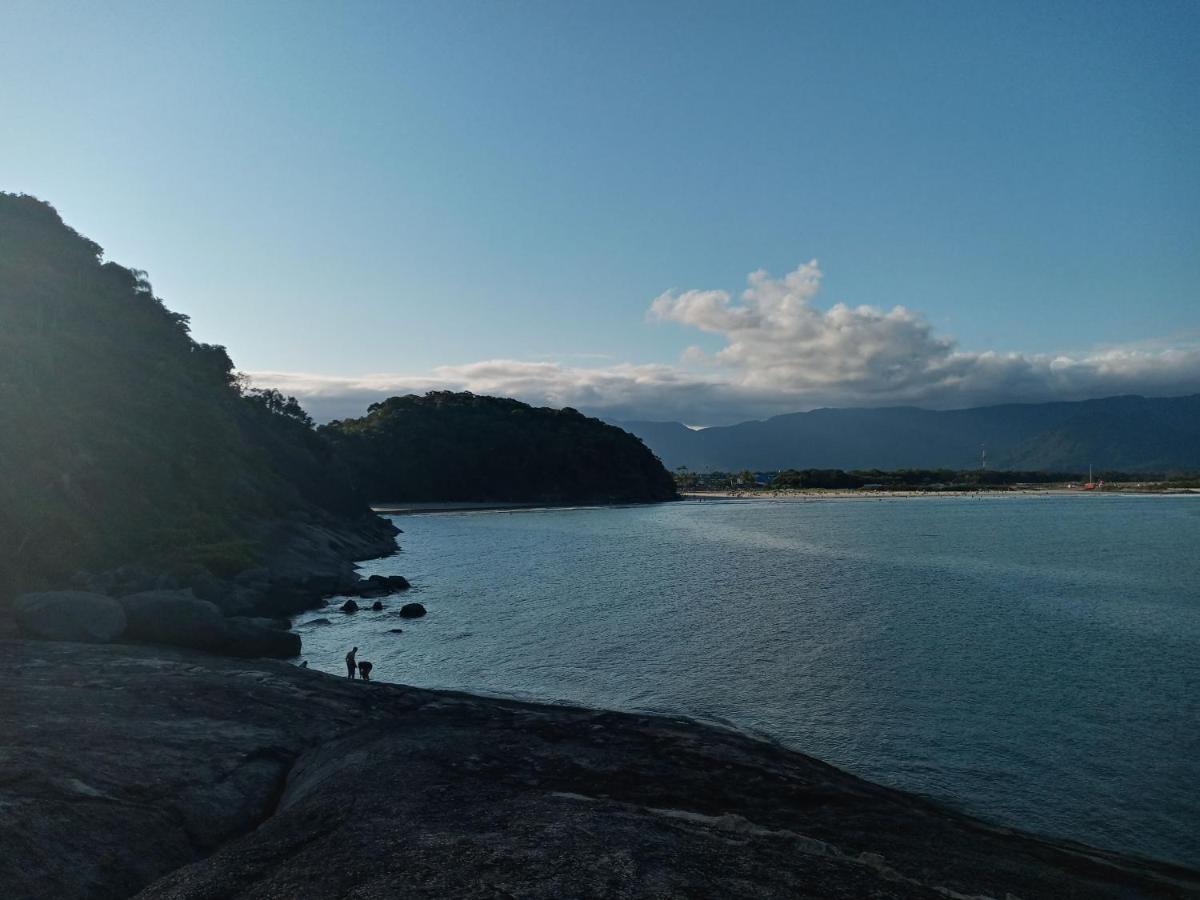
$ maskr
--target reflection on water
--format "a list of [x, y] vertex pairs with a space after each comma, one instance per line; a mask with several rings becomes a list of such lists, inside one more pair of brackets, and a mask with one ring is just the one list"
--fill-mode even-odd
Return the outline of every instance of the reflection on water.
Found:
[[686, 714], [735, 724], [879, 781], [930, 795], [996, 820], [1120, 849], [1200, 864], [1200, 725], [1200, 499], [1087, 496], [681, 503], [642, 507], [405, 516], [402, 554], [364, 565], [362, 571], [406, 574], [430, 615], [414, 622], [397, 619], [398, 597], [382, 613], [330, 614], [332, 626], [299, 626], [311, 666], [339, 674], [349, 645], [375, 664], [375, 678], [551, 701]]

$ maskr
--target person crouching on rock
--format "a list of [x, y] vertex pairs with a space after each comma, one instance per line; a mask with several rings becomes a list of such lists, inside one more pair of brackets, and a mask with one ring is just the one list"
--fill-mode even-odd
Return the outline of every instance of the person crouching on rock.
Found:
[[357, 647], [355, 646], [345, 657], [348, 673], [347, 677], [353, 680], [356, 676], [356, 659]]
[[370, 673], [373, 667], [369, 661], [358, 662], [358, 668], [362, 682], [370, 682]]

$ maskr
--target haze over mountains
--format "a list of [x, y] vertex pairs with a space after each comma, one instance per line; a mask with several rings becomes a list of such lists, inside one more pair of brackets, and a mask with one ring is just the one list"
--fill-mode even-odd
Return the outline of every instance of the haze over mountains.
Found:
[[1200, 394], [1168, 398], [1122, 396], [1076, 402], [1011, 404], [934, 412], [914, 407], [821, 409], [695, 431], [678, 422], [624, 421], [620, 425], [642, 438], [670, 469], [683, 465], [695, 471], [777, 470], [787, 468], [967, 468], [980, 465], [981, 449], [986, 447], [988, 467], [1005, 469], [1085, 471], [1089, 468], [1153, 472], [1200, 470]]

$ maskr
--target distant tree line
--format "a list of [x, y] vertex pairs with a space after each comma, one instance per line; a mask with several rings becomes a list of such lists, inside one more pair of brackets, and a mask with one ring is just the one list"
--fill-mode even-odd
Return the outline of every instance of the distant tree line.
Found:
[[965, 470], [934, 469], [868, 470], [813, 469], [798, 470], [790, 469], [779, 473], [771, 480], [770, 486], [780, 488], [861, 488], [869, 485], [897, 489], [926, 489], [938, 487], [975, 487], [980, 488], [1028, 484], [1043, 484], [1065, 482], [1079, 479], [1075, 473], [1059, 472], [986, 470], [977, 469]]
[[[674, 473], [680, 490], [714, 490], [737, 489], [745, 490], [850, 489], [874, 488], [882, 490], [917, 490], [1002, 489], [1016, 485], [1037, 485], [1086, 482], [1088, 473], [1057, 471], [1033, 471], [978, 469], [903, 469], [895, 470], [789, 469], [778, 472], [728, 472], [720, 471], [697, 473], [680, 466]], [[1111, 483], [1160, 483], [1173, 487], [1200, 486], [1200, 475], [1183, 473], [1130, 473], [1112, 470], [1093, 472], [1093, 481]]]

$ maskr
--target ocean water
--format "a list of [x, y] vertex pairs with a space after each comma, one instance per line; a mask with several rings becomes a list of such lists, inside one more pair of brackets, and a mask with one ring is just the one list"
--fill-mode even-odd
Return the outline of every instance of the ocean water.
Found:
[[[376, 680], [610, 708], [684, 714], [749, 730], [873, 780], [923, 794], [996, 822], [1200, 866], [1200, 498], [1086, 495], [688, 502], [647, 506], [397, 516], [403, 550], [394, 557], [362, 564], [363, 573], [405, 574], [415, 589], [384, 600], [385, 611], [342, 614], [334, 606], [296, 619], [311, 667], [341, 674], [350, 645], [374, 664]], [[398, 619], [399, 605], [422, 601], [430, 613], [419, 621]], [[332, 625], [304, 624], [324, 615]]]

